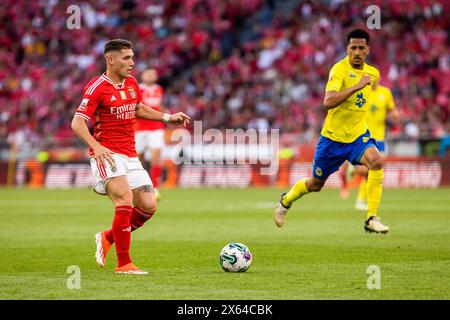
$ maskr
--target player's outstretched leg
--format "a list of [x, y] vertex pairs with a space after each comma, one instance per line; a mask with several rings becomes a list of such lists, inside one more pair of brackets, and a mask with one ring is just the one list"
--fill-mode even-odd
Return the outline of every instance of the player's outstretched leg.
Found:
[[283, 193], [281, 194], [274, 211], [274, 219], [275, 223], [278, 227], [282, 227], [284, 225], [287, 212], [291, 206], [293, 202], [309, 192], [306, 185], [307, 178], [305, 178], [300, 180], [292, 187], [288, 193]]

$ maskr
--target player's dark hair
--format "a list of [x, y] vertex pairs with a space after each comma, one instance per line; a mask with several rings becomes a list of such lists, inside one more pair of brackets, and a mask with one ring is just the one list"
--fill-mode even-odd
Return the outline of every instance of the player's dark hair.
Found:
[[110, 51], [119, 51], [123, 49], [132, 49], [133, 47], [131, 42], [127, 40], [121, 39], [112, 39], [114, 40], [110, 40], [105, 44], [104, 49], [104, 54], [105, 54]]
[[369, 44], [370, 36], [367, 31], [366, 31], [363, 29], [354, 29], [347, 34], [347, 44], [349, 43], [351, 38], [364, 39], [366, 40], [366, 44]]

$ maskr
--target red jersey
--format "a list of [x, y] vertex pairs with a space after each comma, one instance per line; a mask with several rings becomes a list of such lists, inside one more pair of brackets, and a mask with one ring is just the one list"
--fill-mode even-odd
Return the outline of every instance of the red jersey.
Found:
[[[160, 85], [156, 84], [149, 86], [141, 83], [140, 87], [142, 99], [142, 102], [146, 105], [158, 111], [161, 111], [162, 99], [163, 99], [164, 89]], [[163, 122], [144, 119], [142, 118], [136, 118], [136, 131], [154, 130], [163, 129], [165, 124]]]
[[[121, 84], [116, 84], [104, 74], [94, 78], [88, 83], [84, 89], [83, 99], [75, 114], [76, 116], [80, 116], [87, 120], [92, 119], [94, 122], [94, 138], [103, 146], [109, 149], [113, 152], [130, 157], [136, 157], [134, 123], [135, 125], [135, 111], [137, 106], [141, 100], [141, 95], [138, 84], [136, 79], [132, 76], [125, 78]], [[90, 149], [88, 154], [93, 155], [92, 149]]]

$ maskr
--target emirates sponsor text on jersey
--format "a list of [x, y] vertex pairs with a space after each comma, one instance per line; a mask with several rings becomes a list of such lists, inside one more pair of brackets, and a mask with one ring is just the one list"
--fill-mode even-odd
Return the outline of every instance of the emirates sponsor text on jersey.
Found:
[[131, 104], [127, 104], [117, 107], [111, 107], [110, 110], [111, 114], [115, 114], [117, 118], [117, 119], [121, 120], [130, 119], [134, 119], [135, 117], [136, 107], [137, 103], [129, 103]]

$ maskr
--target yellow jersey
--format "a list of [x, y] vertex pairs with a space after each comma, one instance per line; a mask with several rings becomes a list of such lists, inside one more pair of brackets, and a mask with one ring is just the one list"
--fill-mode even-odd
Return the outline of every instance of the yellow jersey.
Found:
[[393, 96], [390, 89], [382, 85], [378, 85], [375, 89], [373, 89], [368, 102], [367, 123], [372, 138], [382, 141], [385, 137], [385, 132], [386, 116], [388, 111], [392, 111], [395, 107]]
[[349, 57], [347, 56], [334, 65], [330, 71], [328, 81], [326, 87], [326, 91], [335, 91], [339, 92], [352, 87], [359, 82], [363, 74], [369, 75], [371, 79], [371, 84], [356, 92], [341, 104], [336, 107], [329, 110], [328, 111], [321, 133], [324, 136], [334, 141], [345, 143], [351, 143], [367, 131], [366, 116], [366, 112], [368, 108], [368, 102], [372, 89], [373, 83], [379, 79], [379, 71], [374, 67], [364, 63], [363, 69], [354, 69], [349, 62]]

